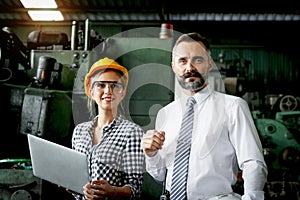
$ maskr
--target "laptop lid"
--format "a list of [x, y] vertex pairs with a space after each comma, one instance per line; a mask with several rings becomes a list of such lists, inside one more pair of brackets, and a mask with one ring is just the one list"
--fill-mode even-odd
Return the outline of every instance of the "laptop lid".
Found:
[[89, 182], [88, 164], [86, 155], [73, 149], [63, 146], [30, 134], [27, 134], [30, 153], [33, 172], [35, 176], [68, 189], [78, 193], [83, 194], [83, 186]]

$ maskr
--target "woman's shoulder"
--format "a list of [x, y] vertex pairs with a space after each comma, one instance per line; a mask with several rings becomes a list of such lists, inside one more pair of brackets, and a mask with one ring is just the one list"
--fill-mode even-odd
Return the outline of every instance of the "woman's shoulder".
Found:
[[142, 129], [140, 125], [133, 121], [128, 119], [123, 116], [120, 116], [119, 121], [120, 119], [121, 124], [122, 124], [127, 127], [130, 128], [134, 128], [138, 129], [142, 131]]
[[93, 121], [85, 121], [87, 122], [82, 122], [77, 124], [75, 127], [75, 129], [86, 129], [91, 127], [93, 123]]
[[140, 126], [138, 124], [131, 120], [130, 120], [127, 118], [123, 116], [121, 116], [120, 119], [122, 123], [127, 124], [133, 126]]

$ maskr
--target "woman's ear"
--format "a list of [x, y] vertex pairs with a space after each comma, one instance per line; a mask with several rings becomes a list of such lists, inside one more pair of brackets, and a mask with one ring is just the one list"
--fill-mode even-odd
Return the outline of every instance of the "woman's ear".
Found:
[[90, 96], [92, 100], [94, 96], [94, 90], [92, 89], [90, 89]]
[[127, 93], [127, 88], [124, 88], [121, 95], [121, 96], [122, 101], [125, 97]]

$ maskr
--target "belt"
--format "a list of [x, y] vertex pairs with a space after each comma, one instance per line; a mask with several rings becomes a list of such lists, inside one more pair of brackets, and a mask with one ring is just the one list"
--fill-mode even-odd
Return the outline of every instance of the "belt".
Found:
[[214, 197], [209, 198], [208, 200], [241, 200], [241, 196], [239, 194], [235, 193], [230, 193], [228, 194], [221, 194]]
[[[240, 200], [242, 199], [240, 195], [236, 193], [230, 193], [226, 194], [222, 194], [212, 197], [211, 197], [205, 200]], [[160, 196], [160, 200], [168, 200], [170, 199], [169, 196], [170, 198], [169, 194], [170, 195], [169, 191], [165, 190], [167, 191], [165, 191], [166, 193]]]

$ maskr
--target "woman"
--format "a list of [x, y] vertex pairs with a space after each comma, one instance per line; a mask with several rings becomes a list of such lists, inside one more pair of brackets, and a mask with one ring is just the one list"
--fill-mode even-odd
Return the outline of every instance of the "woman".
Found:
[[127, 69], [116, 62], [108, 58], [104, 58], [93, 64], [84, 81], [85, 92], [88, 98], [88, 108], [92, 114], [93, 109], [93, 105], [96, 105], [96, 116], [90, 121], [79, 124], [75, 127], [72, 138], [72, 147], [76, 150], [84, 153], [88, 155], [89, 161], [91, 183], [87, 183], [83, 188], [84, 192], [84, 196], [78, 195], [74, 195], [76, 199], [139, 199], [143, 180], [143, 167], [144, 157], [140, 143], [143, 133], [141, 127], [134, 123], [125, 119], [119, 112], [118, 107], [125, 96], [128, 82], [128, 73]]

